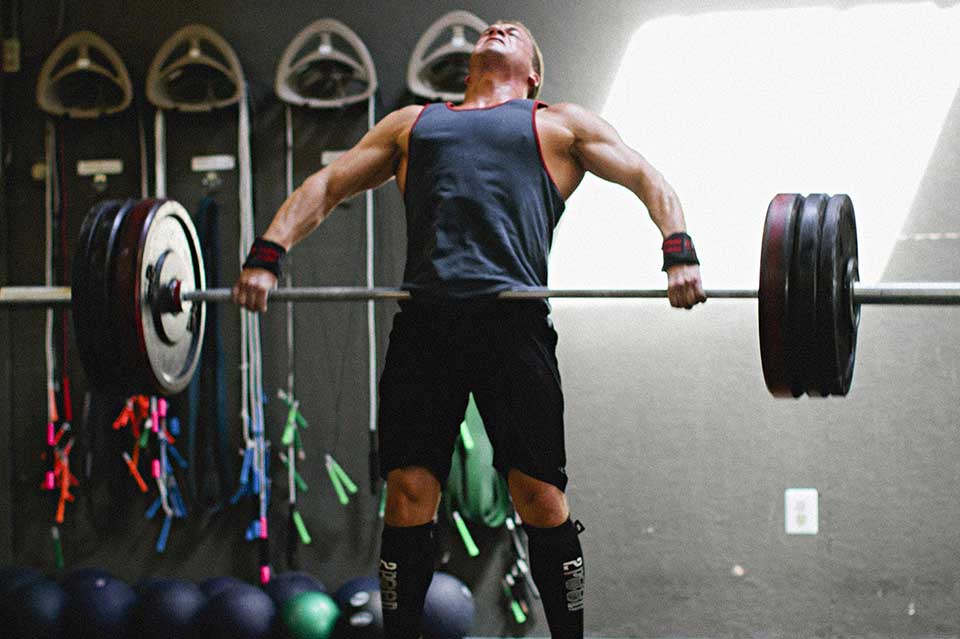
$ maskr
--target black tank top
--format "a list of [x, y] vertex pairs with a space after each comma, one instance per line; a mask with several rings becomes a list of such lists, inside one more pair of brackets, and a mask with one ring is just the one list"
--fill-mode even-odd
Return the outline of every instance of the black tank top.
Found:
[[536, 127], [536, 112], [544, 103], [518, 98], [486, 109], [456, 109], [447, 103], [426, 105], [411, 128], [405, 189], [408, 247], [403, 286], [418, 296], [443, 299], [465, 299], [491, 297], [504, 290], [547, 287], [547, 265], [553, 231], [566, 205], [544, 164]]

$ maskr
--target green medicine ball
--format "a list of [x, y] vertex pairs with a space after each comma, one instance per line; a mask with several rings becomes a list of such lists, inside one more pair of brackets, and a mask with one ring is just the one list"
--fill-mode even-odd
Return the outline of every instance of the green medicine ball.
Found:
[[290, 599], [283, 607], [282, 616], [287, 636], [293, 639], [329, 639], [340, 613], [336, 602], [326, 594], [314, 591], [307, 591], [299, 594]]

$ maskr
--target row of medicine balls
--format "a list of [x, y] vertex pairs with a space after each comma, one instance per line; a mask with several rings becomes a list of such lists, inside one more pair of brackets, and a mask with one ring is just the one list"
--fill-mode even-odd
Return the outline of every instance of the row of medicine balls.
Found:
[[[132, 587], [101, 568], [82, 568], [67, 574], [60, 582], [45, 577], [34, 568], [15, 567], [0, 569], [0, 635], [13, 638], [60, 639], [114, 638], [161, 639], [383, 639], [383, 631], [378, 578], [369, 575], [349, 580], [330, 597], [321, 581], [304, 572], [279, 573], [262, 589], [232, 577], [213, 577], [199, 584], [174, 578], [150, 578]], [[462, 639], [470, 631], [475, 615], [473, 599], [468, 587], [450, 574], [436, 573], [429, 589], [424, 612], [424, 636], [433, 639]]]

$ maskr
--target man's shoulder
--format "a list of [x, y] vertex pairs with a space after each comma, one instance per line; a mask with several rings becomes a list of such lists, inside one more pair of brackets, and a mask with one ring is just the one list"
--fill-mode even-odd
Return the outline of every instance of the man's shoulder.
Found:
[[548, 114], [547, 117], [555, 118], [562, 123], [572, 128], [574, 128], [585, 120], [596, 117], [594, 113], [581, 105], [570, 102], [560, 102], [547, 105], [541, 109], [541, 113]]
[[383, 125], [390, 128], [401, 128], [408, 127], [420, 114], [423, 108], [422, 105], [413, 104], [395, 110], [386, 115], [380, 122]]
[[555, 103], [545, 104], [542, 110], [548, 112], [560, 115], [571, 116], [577, 116], [585, 114], [592, 114], [591, 111], [582, 105], [570, 102], [559, 102]]
[[425, 107], [425, 105], [415, 104], [411, 104], [393, 111], [391, 115], [394, 115], [400, 118], [408, 119], [417, 117]]
[[407, 135], [421, 112], [423, 107], [419, 105], [409, 105], [392, 111], [378, 121], [373, 133], [374, 138], [383, 141], [389, 140], [393, 144], [404, 146]]

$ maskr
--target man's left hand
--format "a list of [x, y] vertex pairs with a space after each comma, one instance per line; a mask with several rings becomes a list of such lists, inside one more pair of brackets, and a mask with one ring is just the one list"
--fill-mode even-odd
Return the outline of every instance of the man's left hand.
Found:
[[673, 307], [690, 309], [697, 304], [707, 300], [701, 281], [699, 265], [693, 264], [679, 264], [667, 268], [668, 284], [668, 297]]

